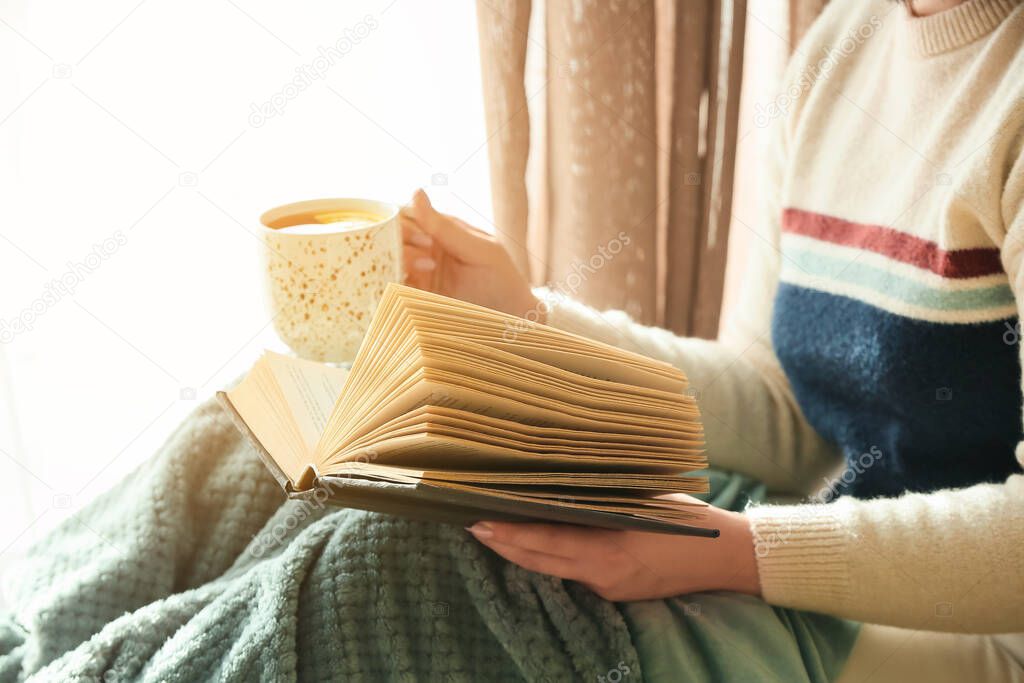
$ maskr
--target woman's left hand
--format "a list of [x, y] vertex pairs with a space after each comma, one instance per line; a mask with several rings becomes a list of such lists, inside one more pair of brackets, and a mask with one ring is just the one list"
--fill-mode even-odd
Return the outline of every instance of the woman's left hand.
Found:
[[479, 522], [468, 528], [472, 535], [504, 558], [529, 570], [579, 582], [609, 601], [626, 601], [661, 598], [704, 591], [723, 590], [759, 595], [760, 587], [753, 536], [747, 518], [742, 514], [709, 507], [705, 525], [721, 529], [721, 535], [716, 539], [632, 531], [617, 531], [558, 524], [534, 523]]

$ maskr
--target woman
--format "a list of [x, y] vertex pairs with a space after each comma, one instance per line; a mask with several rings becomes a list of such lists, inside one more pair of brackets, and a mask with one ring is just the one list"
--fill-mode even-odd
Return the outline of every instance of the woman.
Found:
[[1019, 0], [917, 0], [903, 7], [881, 0], [833, 0], [797, 52], [789, 71], [792, 106], [777, 128], [767, 179], [771, 200], [741, 304], [718, 342], [687, 339], [635, 324], [620, 312], [599, 313], [547, 289], [532, 290], [497, 240], [433, 209], [421, 191], [403, 216], [410, 283], [553, 325], [670, 361], [688, 372], [705, 417], [709, 457], [714, 465], [755, 475], [778, 493], [807, 494], [844, 457], [844, 474], [817, 494], [815, 504], [758, 507], [740, 513], [711, 509], [708, 523], [723, 529], [718, 541], [538, 524], [480, 523], [469, 529], [478, 540], [524, 568], [580, 582], [612, 601], [637, 600], [710, 590], [730, 590], [759, 595], [771, 603], [883, 625], [864, 628], [844, 676], [859, 680], [884, 662], [885, 680], [1023, 680], [1020, 638], [977, 635], [1024, 631], [1024, 486], [1018, 315], [1024, 295], [1024, 12]]

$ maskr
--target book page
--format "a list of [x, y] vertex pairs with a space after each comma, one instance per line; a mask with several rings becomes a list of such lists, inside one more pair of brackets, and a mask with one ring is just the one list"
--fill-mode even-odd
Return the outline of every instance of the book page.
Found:
[[279, 391], [261, 359], [239, 383], [224, 393], [234, 410], [247, 427], [258, 451], [277, 464], [277, 468], [293, 481], [303, 466], [306, 455], [300, 441], [300, 436]]
[[298, 427], [308, 452], [312, 452], [340, 395], [350, 371], [267, 351], [266, 357], [275, 379], [281, 390]]

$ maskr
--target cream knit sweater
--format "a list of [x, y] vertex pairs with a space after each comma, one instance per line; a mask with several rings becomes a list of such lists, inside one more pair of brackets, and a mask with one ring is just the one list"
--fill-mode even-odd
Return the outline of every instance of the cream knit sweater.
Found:
[[[1011, 315], [1024, 304], [1024, 7], [1019, 0], [974, 0], [927, 18], [912, 18], [904, 6], [882, 0], [834, 0], [797, 51], [788, 73], [787, 112], [762, 111], [778, 132], [765, 179], [771, 186], [772, 205], [765, 209], [738, 307], [725, 323], [718, 342], [685, 338], [634, 323], [622, 311], [596, 312], [552, 288], [535, 291], [549, 306], [549, 324], [668, 361], [687, 371], [705, 419], [709, 458], [714, 465], [758, 476], [777, 494], [807, 495], [841, 464], [839, 452], [816, 433], [802, 413], [771, 344], [772, 307], [780, 281], [859, 300], [891, 313], [944, 324], [995, 320], [1008, 314], [997, 293], [1006, 289]], [[1001, 483], [867, 500], [844, 496], [834, 503], [762, 506], [750, 509], [764, 599], [773, 604], [834, 614], [856, 620], [918, 629], [986, 633], [1024, 631], [1024, 475], [1014, 474]], [[832, 249], [782, 226], [784, 211], [795, 208], [897, 232], [946, 254], [994, 250], [1004, 272], [945, 281], [933, 273], [883, 258], [870, 240], [850, 250], [845, 268], [831, 273], [796, 266], [787, 249]], [[950, 311], [919, 292], [929, 287], [940, 293], [974, 288], [993, 294], [974, 311]], [[901, 290], [851, 278], [853, 262], [893, 272], [915, 285]], [[1019, 444], [1015, 456], [1024, 465], [1024, 444]]]

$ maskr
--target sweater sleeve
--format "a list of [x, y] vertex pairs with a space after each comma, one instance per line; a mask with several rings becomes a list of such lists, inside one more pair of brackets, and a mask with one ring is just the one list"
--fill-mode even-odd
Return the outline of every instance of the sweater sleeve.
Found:
[[1003, 484], [979, 484], [968, 488], [863, 501], [843, 497], [830, 505], [762, 506], [749, 509], [764, 599], [772, 604], [833, 614], [856, 620], [923, 630], [980, 633], [1016, 632], [1024, 630], [1024, 475], [1013, 475]]
[[[967, 488], [863, 501], [844, 498], [829, 505], [765, 506], [748, 509], [755, 535], [755, 546], [764, 599], [773, 604], [833, 614], [862, 621], [918, 629], [979, 633], [1024, 632], [1024, 474], [1013, 474], [1002, 484], [981, 484]], [[1003, 265], [1016, 299], [1019, 318], [1024, 309], [1024, 156], [1019, 139], [1005, 183], [1000, 188], [1002, 229], [992, 236], [1000, 246]], [[1016, 460], [1024, 467], [1023, 441], [1016, 447]]]

